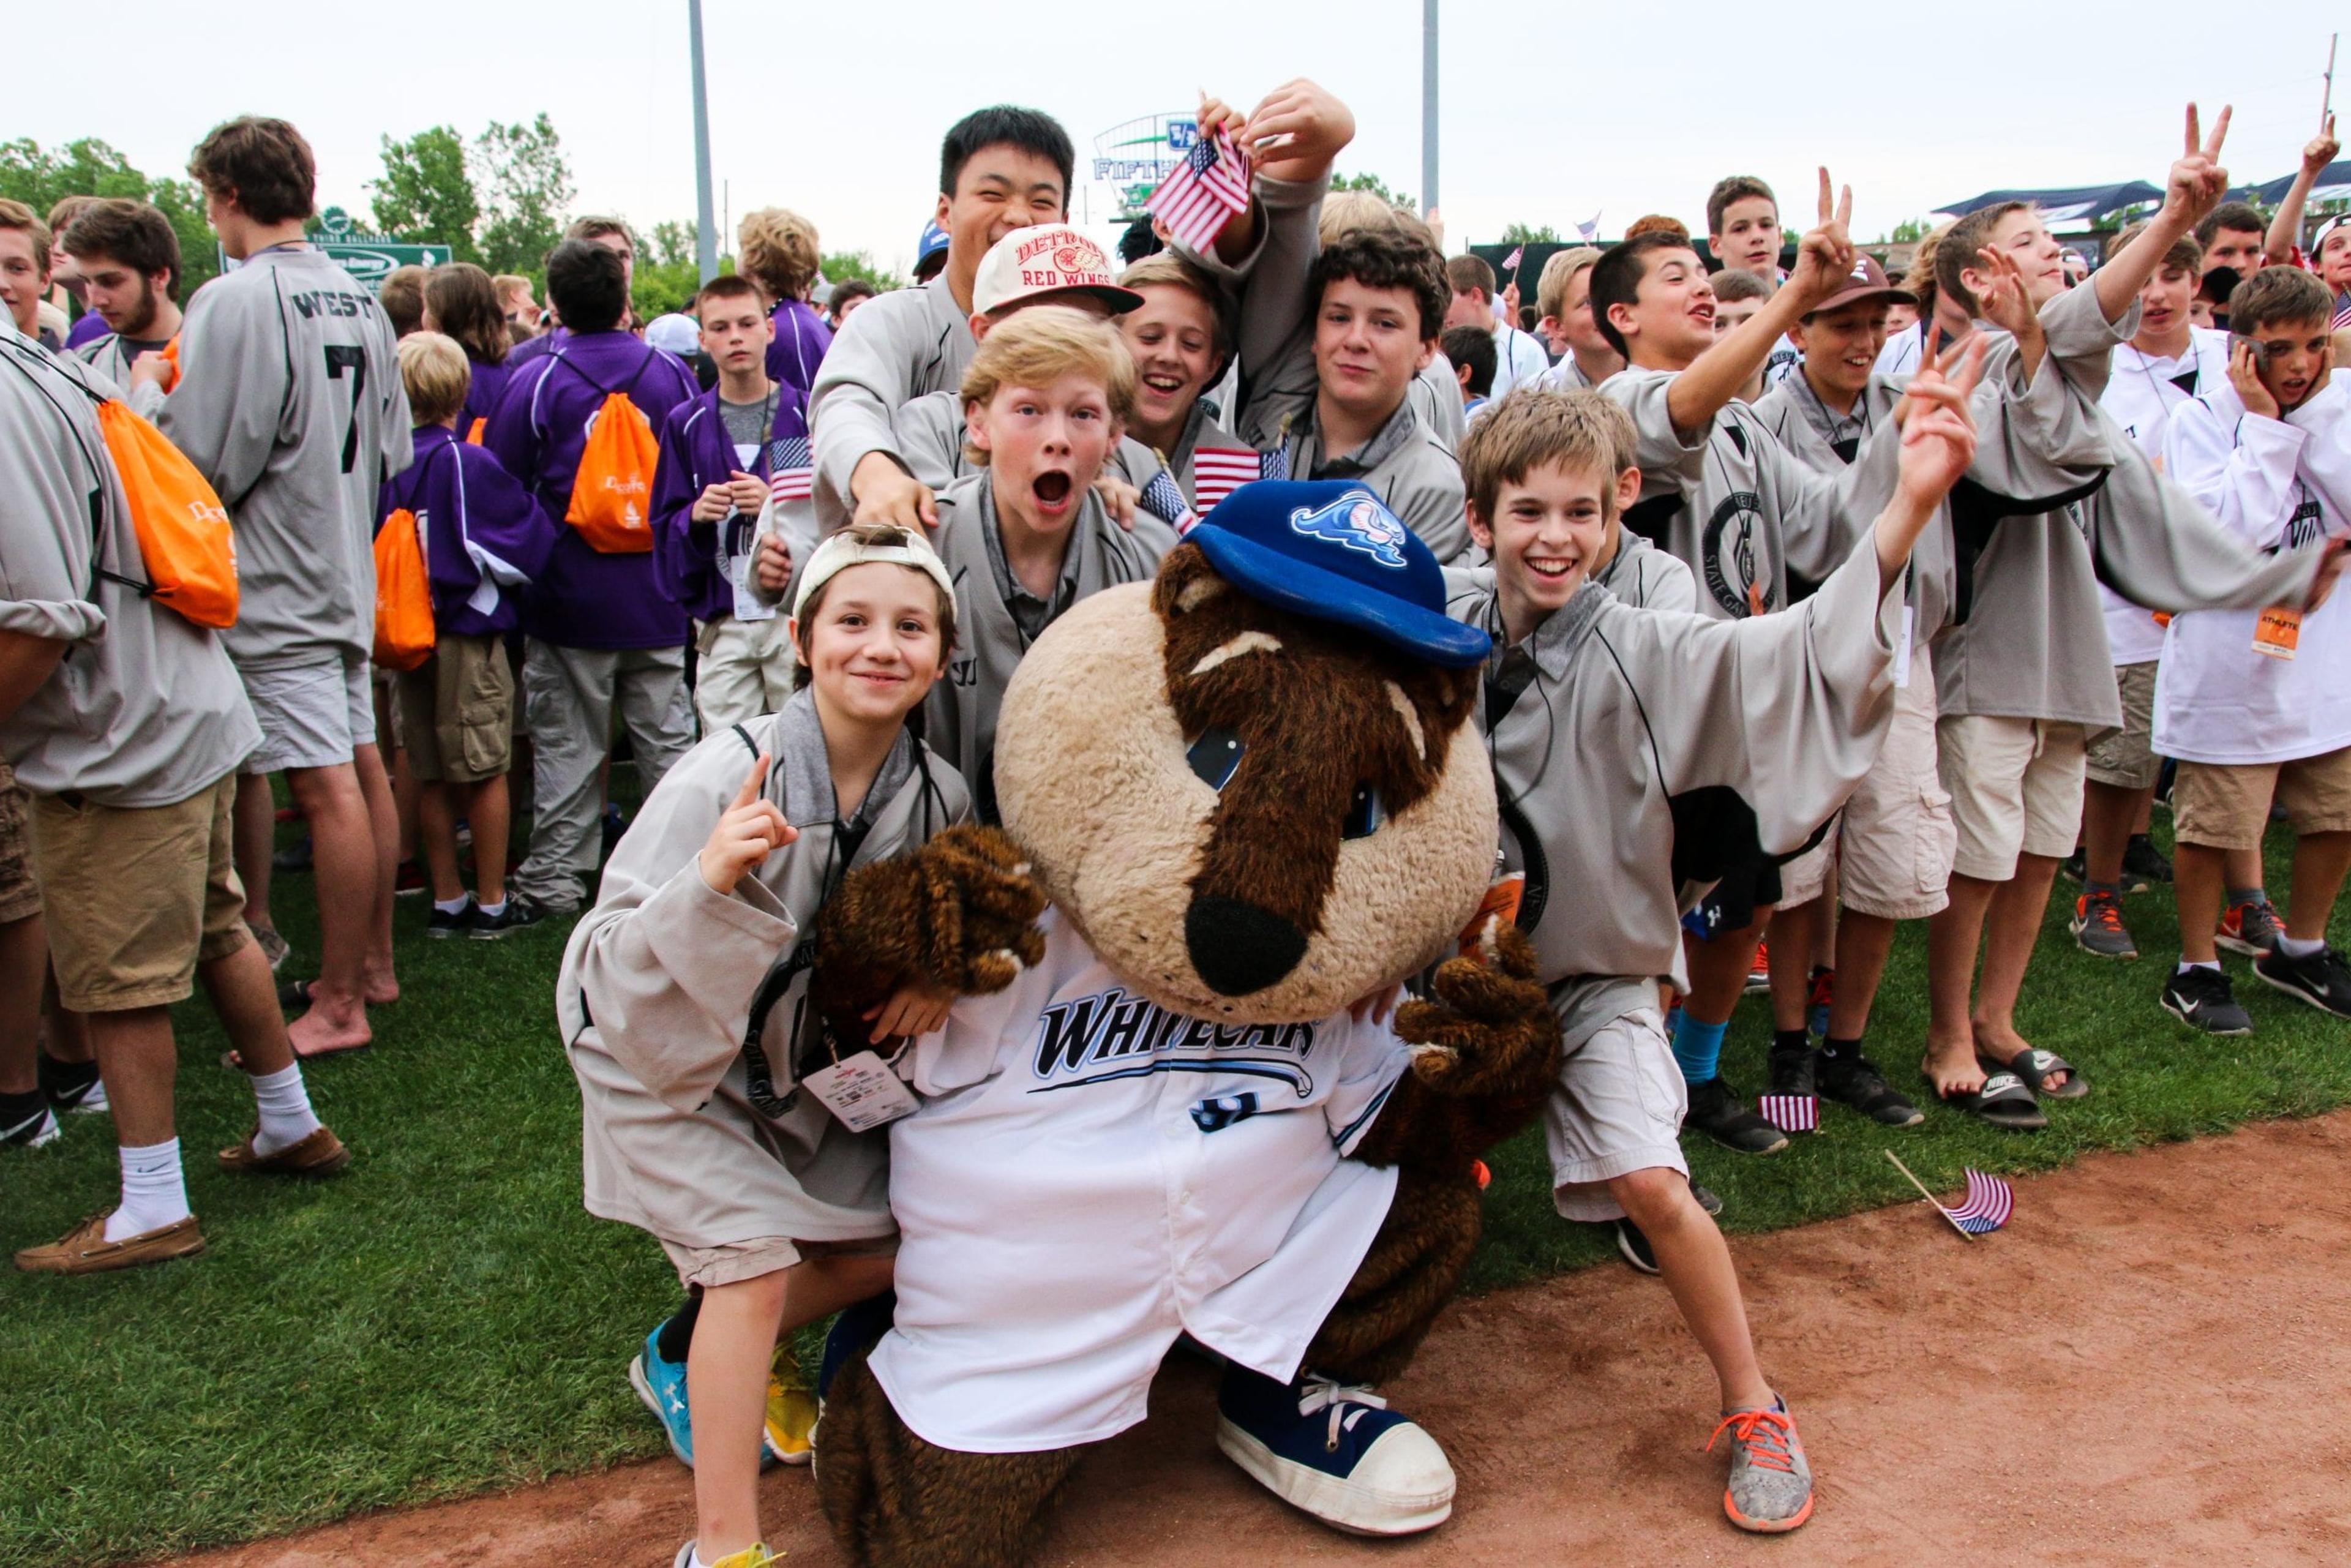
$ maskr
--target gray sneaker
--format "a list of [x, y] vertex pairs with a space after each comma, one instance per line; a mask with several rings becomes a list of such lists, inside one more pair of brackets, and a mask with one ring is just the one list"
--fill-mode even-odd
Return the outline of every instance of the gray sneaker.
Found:
[[1723, 1501], [1727, 1516], [1735, 1526], [1752, 1532], [1771, 1533], [1792, 1531], [1808, 1521], [1813, 1503], [1811, 1472], [1802, 1445], [1783, 1400], [1776, 1399], [1771, 1409], [1737, 1411], [1725, 1416], [1708, 1443], [1708, 1452], [1727, 1430], [1732, 1437], [1729, 1472]]
[[2080, 948], [2095, 956], [2134, 961], [2140, 954], [2122, 918], [2119, 899], [2112, 893], [2101, 892], [2077, 896], [2075, 912], [2068, 925]]
[[2273, 949], [2283, 927], [2273, 904], [2267, 898], [2231, 904], [2224, 910], [2215, 934], [2215, 944], [2223, 950], [2255, 958]]

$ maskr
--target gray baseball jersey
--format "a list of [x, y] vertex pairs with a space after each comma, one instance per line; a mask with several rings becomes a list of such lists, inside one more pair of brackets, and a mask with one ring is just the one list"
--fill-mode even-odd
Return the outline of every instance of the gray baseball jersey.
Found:
[[924, 394], [959, 388], [977, 347], [967, 313], [958, 306], [943, 275], [918, 287], [884, 293], [857, 308], [832, 340], [810, 392], [808, 410], [816, 474], [815, 494], [820, 531], [829, 534], [843, 525], [852, 511], [851, 479], [857, 464], [870, 452], [883, 452], [903, 464], [892, 422], [901, 406]]
[[241, 666], [261, 669], [369, 656], [372, 644], [376, 593], [372, 546], [379, 486], [412, 461], [411, 421], [392, 328], [374, 296], [320, 252], [307, 248], [263, 251], [198, 290], [187, 308], [181, 337], [181, 378], [162, 409], [159, 426], [206, 477], [229, 509], [235, 528], [240, 589], [239, 621], [223, 635], [231, 655]]
[[1755, 812], [1761, 846], [1770, 853], [1792, 852], [1842, 804], [1873, 762], [1892, 711], [1889, 662], [1899, 626], [1899, 590], [1880, 591], [1874, 538], [1863, 538], [1817, 593], [1788, 612], [1737, 620], [1633, 608], [1589, 583], [1522, 643], [1507, 647], [1492, 592], [1456, 592], [1447, 612], [1496, 637], [1481, 712], [1495, 770], [1506, 865], [1528, 875], [1519, 919], [1534, 942], [1544, 984], [1598, 975], [1651, 979], [1680, 972], [1679, 904], [1672, 872], [1672, 796], [1708, 786], [1732, 788]]
[[[996, 721], [1006, 686], [1033, 638], [1015, 619], [998, 576], [1000, 550], [990, 474], [983, 470], [958, 480], [938, 497], [939, 526], [933, 541], [956, 584], [957, 643], [946, 680], [934, 687], [925, 706], [925, 736], [935, 748], [956, 766], [973, 790], [980, 820], [996, 821], [992, 765]], [[1177, 539], [1172, 529], [1146, 515], [1138, 515], [1131, 532], [1110, 519], [1098, 497], [1088, 492], [1073, 522], [1051, 614], [1106, 587], [1149, 579]]]
[[73, 351], [105, 381], [123, 390], [123, 400], [132, 410], [152, 422], [158, 417], [165, 395], [161, 386], [152, 382], [133, 383], [131, 373], [135, 358], [118, 333], [108, 333]]
[[147, 580], [135, 528], [96, 417], [96, 400], [120, 393], [76, 359], [54, 357], [0, 319], [0, 450], [10, 454], [7, 482], [0, 485], [0, 630], [69, 644], [56, 669], [0, 726], [0, 746], [25, 788], [42, 796], [75, 791], [101, 805], [127, 808], [162, 807], [184, 800], [232, 771], [260, 742], [259, 729], [218, 634], [161, 605], [140, 591]]
[[[605, 868], [596, 905], [570, 934], [557, 986], [558, 1019], [582, 1093], [585, 1204], [591, 1213], [640, 1227], [675, 1247], [714, 1248], [767, 1238], [841, 1239], [888, 1234], [885, 1134], [852, 1134], [798, 1082], [808, 1063], [831, 1061], [807, 1001], [810, 934], [819, 910], [848, 870], [906, 852], [969, 815], [968, 795], [956, 773], [903, 732], [843, 835], [813, 695], [802, 689], [777, 712], [713, 734], [673, 767], [645, 802]], [[764, 791], [799, 832], [724, 895], [702, 877], [698, 854], [761, 751], [774, 758]]]

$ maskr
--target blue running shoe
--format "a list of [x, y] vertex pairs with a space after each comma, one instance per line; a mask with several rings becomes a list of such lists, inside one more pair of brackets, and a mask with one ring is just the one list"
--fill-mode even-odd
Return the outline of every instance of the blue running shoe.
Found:
[[1367, 1389], [1306, 1374], [1286, 1385], [1233, 1363], [1228, 1364], [1219, 1393], [1218, 1446], [1234, 1462], [1281, 1499], [1346, 1532], [1376, 1536], [1404, 1535], [1431, 1529], [1449, 1517], [1456, 1482], [1448, 1462], [1433, 1437]]
[[660, 1354], [658, 1342], [663, 1325], [658, 1324], [647, 1334], [644, 1345], [629, 1367], [629, 1382], [643, 1402], [661, 1422], [674, 1456], [691, 1470], [694, 1461], [687, 1390], [687, 1370], [684, 1363], [665, 1361]]

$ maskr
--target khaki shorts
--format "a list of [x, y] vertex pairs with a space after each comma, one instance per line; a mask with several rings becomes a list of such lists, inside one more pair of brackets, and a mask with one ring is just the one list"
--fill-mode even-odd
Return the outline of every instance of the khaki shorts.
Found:
[[2314, 757], [2276, 763], [2233, 765], [2179, 761], [2173, 789], [2174, 833], [2179, 841], [2218, 849], [2252, 849], [2260, 847], [2273, 798], [2283, 806], [2297, 834], [2351, 831], [2351, 747]]
[[1945, 716], [1937, 721], [1940, 782], [1950, 796], [1957, 836], [1953, 872], [1987, 882], [2004, 882], [2013, 878], [2020, 852], [2060, 860], [2070, 854], [2077, 842], [2084, 793], [2085, 743], [2083, 727], [2077, 724], [2004, 716]]
[[[1553, 995], [1554, 1010], [1560, 1012], [1565, 1045], [1558, 1087], [1547, 1100], [1544, 1119], [1557, 1213], [1573, 1221], [1607, 1221], [1624, 1216], [1604, 1183], [1642, 1169], [1667, 1168], [1687, 1174], [1677, 1134], [1687, 1108], [1687, 1088], [1649, 987], [1647, 1004], [1620, 1008], [1608, 1007], [1608, 990], [1620, 983], [1603, 980], [1596, 988], [1568, 986]], [[1594, 1026], [1587, 1005], [1599, 1002], [1605, 1015]]]
[[2158, 781], [2161, 762], [2151, 750], [2151, 719], [2158, 661], [2115, 666], [2115, 673], [2123, 716], [2121, 727], [2100, 730], [2088, 737], [2085, 771], [2088, 780], [2122, 789], [2151, 789]]
[[[1837, 840], [1841, 905], [1861, 914], [1893, 920], [1925, 918], [1944, 909], [1958, 841], [1951, 794], [1944, 789], [1938, 773], [1937, 727], [1930, 703], [1907, 704], [1898, 699], [1881, 753], [1847, 803]], [[1914, 665], [1913, 686], [1922, 678]]]
[[175, 1003], [192, 995], [196, 965], [233, 955], [252, 939], [243, 919], [245, 897], [233, 866], [231, 813], [236, 781], [233, 774], [177, 804], [151, 808], [112, 808], [67, 795], [35, 798], [31, 817], [34, 854], [60, 1002], [76, 1011], [113, 1012]]
[[331, 659], [287, 668], [238, 670], [263, 735], [261, 746], [242, 764], [242, 772], [251, 775], [350, 764], [358, 746], [373, 744], [377, 738], [369, 661]]
[[514, 690], [512, 671], [499, 636], [444, 635], [438, 637], [434, 653], [419, 668], [398, 674], [400, 732], [411, 775], [420, 781], [478, 782], [505, 774], [511, 761]]
[[707, 1289], [759, 1278], [786, 1270], [805, 1260], [840, 1257], [892, 1257], [898, 1249], [898, 1238], [894, 1235], [847, 1240], [795, 1240], [784, 1238], [766, 1238], [713, 1248], [693, 1249], [661, 1243], [684, 1286]]
[[32, 869], [27, 820], [28, 796], [16, 783], [11, 768], [0, 760], [0, 925], [12, 924], [41, 913], [42, 900]]

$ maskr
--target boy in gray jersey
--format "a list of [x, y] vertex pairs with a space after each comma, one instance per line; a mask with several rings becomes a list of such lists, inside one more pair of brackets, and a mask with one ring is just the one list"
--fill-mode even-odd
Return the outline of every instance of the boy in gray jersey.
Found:
[[925, 739], [966, 778], [981, 821], [996, 821], [993, 762], [997, 711], [1012, 673], [1029, 646], [1072, 603], [1109, 586], [1148, 580], [1176, 539], [1173, 530], [1146, 513], [1138, 513], [1129, 532], [1109, 517], [1092, 483], [1115, 446], [1134, 391], [1133, 361], [1111, 328], [1062, 307], [1039, 306], [993, 329], [965, 378], [967, 437], [980, 470], [952, 485], [938, 499], [937, 549], [956, 584], [959, 641], [946, 682], [933, 689], [925, 706]]
[[398, 841], [397, 815], [376, 737], [369, 671], [374, 621], [373, 526], [378, 486], [412, 461], [411, 423], [392, 329], [373, 295], [302, 238], [316, 184], [309, 145], [284, 120], [245, 117], [219, 126], [197, 147], [190, 164], [225, 254], [244, 263], [192, 298], [182, 331], [181, 379], [157, 422], [227, 505], [235, 528], [240, 589], [238, 621], [222, 638], [245, 683], [263, 735], [238, 786], [238, 866], [265, 924], [274, 810], [266, 775], [282, 770], [312, 832], [322, 952], [308, 1010], [292, 1025], [296, 1049], [304, 1056], [365, 1046], [371, 1038], [365, 1005], [396, 998], [389, 928]]
[[76, 263], [89, 308], [106, 321], [109, 332], [75, 350], [106, 380], [127, 389], [130, 405], [143, 416], [154, 419], [177, 370], [163, 355], [182, 329], [183, 316], [178, 301], [182, 261], [176, 233], [159, 210], [143, 201], [93, 200], [78, 213], [59, 238], [59, 246]]
[[1611, 518], [1639, 487], [1624, 418], [1595, 393], [1520, 392], [1474, 424], [1464, 448], [1471, 527], [1495, 563], [1492, 592], [1458, 597], [1452, 612], [1494, 636], [1480, 716], [1494, 763], [1505, 870], [1521, 876], [1515, 918], [1532, 941], [1562, 1030], [1562, 1075], [1546, 1117], [1556, 1207], [1565, 1218], [1634, 1222], [1716, 1371], [1732, 1451], [1725, 1511], [1743, 1530], [1782, 1532], [1802, 1525], [1813, 1507], [1810, 1469], [1786, 1407], [1760, 1371], [1728, 1249], [1691, 1192], [1677, 1140], [1686, 1094], [1656, 1006], [1659, 982], [1682, 980], [1672, 798], [1698, 789], [1732, 790], [1750, 807], [1766, 850], [1792, 851], [1866, 772], [1891, 712], [1889, 667], [1900, 628], [1902, 576], [1911, 547], [1970, 457], [1974, 436], [1965, 408], [1973, 367], [1950, 387], [1930, 374], [1907, 427], [1889, 504], [1812, 600], [1783, 615], [1724, 620], [1629, 608], [1589, 579]]
[[900, 406], [923, 394], [958, 387], [977, 346], [969, 327], [975, 278], [984, 253], [1018, 227], [1064, 221], [1075, 155], [1066, 132], [1052, 118], [1034, 110], [1000, 105], [971, 113], [951, 129], [943, 144], [935, 222], [950, 235], [946, 261], [938, 277], [917, 287], [883, 294], [857, 309], [832, 342], [809, 396], [819, 527], [829, 534], [848, 519], [932, 527], [937, 520], [930, 489], [911, 472], [898, 450], [892, 421]]
[[0, 326], [0, 449], [12, 454], [11, 482], [0, 489], [0, 748], [31, 797], [31, 848], [61, 1004], [87, 1016], [116, 1125], [122, 1173], [120, 1204], [52, 1244], [18, 1252], [18, 1268], [78, 1275], [187, 1256], [205, 1244], [187, 1202], [174, 1117], [175, 1044], [170, 1011], [201, 980], [236, 1045], [256, 1097], [257, 1130], [218, 1157], [230, 1172], [329, 1174], [350, 1156], [312, 1112], [273, 996], [269, 967], [243, 925], [241, 892], [230, 862], [230, 809], [237, 765], [262, 738], [220, 638], [142, 591], [148, 580], [124, 490], [98, 426], [97, 404], [120, 393], [71, 358], [53, 359], [14, 329]]
[[[1987, 294], [2018, 288], [2047, 330], [2048, 351], [2105, 451], [2105, 473], [2029, 510], [1986, 514], [1965, 487], [1955, 493], [1947, 617], [1934, 645], [1940, 777], [1953, 800], [1959, 840], [1949, 904], [1930, 926], [1928, 1077], [1951, 1104], [2039, 1125], [2032, 1093], [2074, 1097], [2086, 1090], [2070, 1066], [2022, 1037], [2013, 1016], [2057, 866], [2074, 845], [2082, 807], [2085, 733], [2121, 722], [2099, 583], [2136, 604], [2168, 611], [2304, 602], [2311, 591], [2312, 565], [2289, 554], [2266, 559], [2220, 528], [2189, 495], [2162, 476], [2097, 401], [2105, 386], [2113, 349], [2137, 332], [2137, 294], [2174, 242], [2217, 204], [2228, 180], [2217, 159], [2229, 115], [2203, 140], [2190, 105], [2183, 155], [2170, 168], [2164, 204], [2136, 239], [2080, 288], [2066, 289], [2060, 247], [2030, 208], [2003, 205], [1961, 218], [1937, 250], [1938, 292], [1973, 316], [1988, 314]], [[1970, 1001], [1980, 946], [1983, 978]]]

